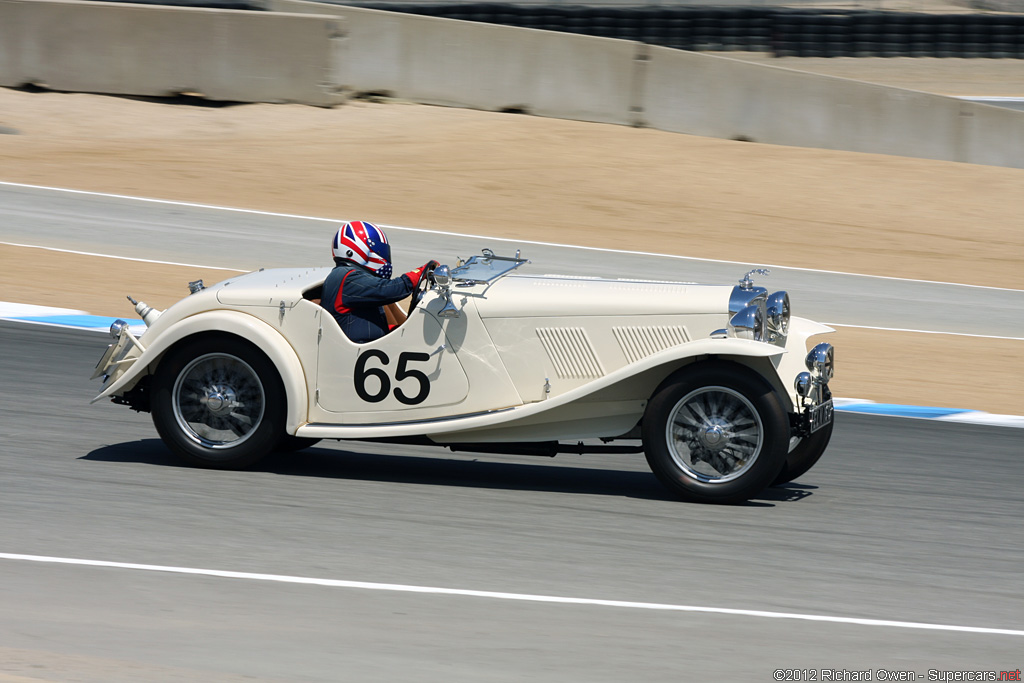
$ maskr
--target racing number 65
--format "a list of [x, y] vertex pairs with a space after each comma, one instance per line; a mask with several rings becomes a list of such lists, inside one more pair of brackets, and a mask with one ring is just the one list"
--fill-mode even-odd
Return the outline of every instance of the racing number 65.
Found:
[[[354, 385], [357, 395], [366, 402], [374, 403], [384, 401], [391, 392], [391, 380], [383, 368], [378, 367], [366, 368], [368, 361], [372, 358], [378, 358], [383, 366], [390, 364], [390, 359], [384, 351], [373, 349], [365, 352], [359, 356], [354, 369]], [[406, 405], [415, 405], [421, 403], [427, 398], [430, 389], [429, 378], [422, 371], [409, 368], [408, 363], [428, 361], [431, 355], [423, 352], [402, 352], [399, 357], [395, 375], [396, 383], [411, 378], [418, 382], [419, 390], [414, 396], [408, 396], [400, 387], [396, 387], [393, 392], [396, 399]], [[366, 386], [367, 377], [375, 377], [379, 383], [379, 389], [374, 393], [368, 392]]]

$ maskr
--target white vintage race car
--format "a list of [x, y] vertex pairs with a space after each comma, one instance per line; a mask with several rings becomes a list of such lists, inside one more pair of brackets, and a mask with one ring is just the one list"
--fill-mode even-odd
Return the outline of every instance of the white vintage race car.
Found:
[[190, 282], [192, 294], [162, 312], [133, 301], [148, 327], [137, 339], [123, 320], [111, 325], [112, 342], [93, 374], [104, 379], [103, 397], [152, 414], [157, 431], [170, 449], [195, 465], [242, 469], [274, 451], [297, 450], [324, 438], [426, 444], [464, 451], [548, 455], [564, 452], [644, 452], [655, 475], [685, 500], [734, 503], [801, 476], [820, 458], [831, 436], [833, 416], [829, 384], [834, 364], [833, 346], [823, 342], [807, 352], [807, 340], [832, 328], [790, 315], [789, 295], [753, 285], [750, 272], [735, 286], [511, 273], [528, 261], [485, 252], [456, 267], [439, 266], [413, 296], [407, 320], [385, 337], [362, 345], [351, 342], [318, 300], [329, 268], [259, 270], [208, 287]]

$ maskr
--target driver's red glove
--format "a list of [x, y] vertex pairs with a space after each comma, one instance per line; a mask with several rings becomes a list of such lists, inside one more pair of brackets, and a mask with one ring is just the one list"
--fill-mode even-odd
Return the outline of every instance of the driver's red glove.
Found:
[[425, 273], [431, 271], [435, 268], [440, 265], [438, 261], [434, 260], [431, 260], [419, 268], [404, 274], [410, 279], [413, 287], [417, 287]]

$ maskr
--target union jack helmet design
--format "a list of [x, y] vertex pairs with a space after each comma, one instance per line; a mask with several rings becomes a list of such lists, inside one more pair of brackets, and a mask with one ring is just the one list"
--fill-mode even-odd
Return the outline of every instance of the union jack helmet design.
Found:
[[340, 227], [333, 239], [332, 246], [332, 254], [335, 259], [344, 259], [352, 261], [373, 271], [380, 277], [390, 279], [392, 272], [390, 246], [383, 231], [374, 224], [363, 221], [348, 221]]

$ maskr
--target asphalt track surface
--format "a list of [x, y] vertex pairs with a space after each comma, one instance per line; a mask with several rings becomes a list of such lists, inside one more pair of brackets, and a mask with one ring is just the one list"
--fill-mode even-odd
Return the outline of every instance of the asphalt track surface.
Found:
[[[99, 385], [86, 379], [108, 339], [96, 333], [0, 322], [0, 680], [150, 681], [171, 680], [589, 681], [770, 680], [780, 669], [908, 670], [1014, 670], [1024, 662], [1024, 516], [1021, 430], [860, 415], [839, 414], [833, 445], [822, 462], [797, 484], [769, 491], [748, 505], [724, 507], [683, 504], [668, 497], [639, 456], [560, 456], [554, 460], [450, 453], [439, 449], [328, 443], [243, 473], [183, 468], [159, 441], [148, 417], [108, 403], [87, 405]], [[239, 268], [322, 263], [331, 223], [0, 185], [0, 240], [84, 251]], [[777, 269], [765, 285], [790, 289], [797, 314], [830, 322], [1024, 336], [1024, 322], [995, 314], [1022, 308], [1019, 292]], [[744, 266], [525, 245], [535, 271], [710, 281], [734, 281]], [[503, 243], [404, 231], [395, 234], [401, 268], [447, 253], [465, 256]], [[29, 561], [15, 554], [241, 573], [227, 576]], [[578, 604], [396, 589], [396, 585], [582, 599]], [[253, 579], [247, 573], [334, 580], [326, 586]], [[862, 623], [859, 619], [977, 628], [982, 632]], [[645, 609], [650, 603], [739, 611], [732, 613]], [[824, 622], [762, 615], [758, 612], [840, 618]], [[337, 582], [388, 583], [388, 591]]]
[[[563, 456], [553, 459], [452, 454], [440, 449], [330, 443], [274, 460], [251, 472], [215, 472], [180, 466], [158, 439], [148, 417], [108, 403], [87, 404], [98, 388], [86, 379], [107, 340], [97, 333], [0, 322], [0, 473], [0, 553], [522, 594], [736, 609], [740, 614], [688, 612], [261, 581], [249, 579], [0, 559], [0, 680], [587, 681], [773, 680], [774, 669], [927, 670], [1013, 670], [1024, 664], [1024, 512], [1020, 430], [841, 414], [830, 452], [804, 479], [740, 506], [692, 505], [669, 499], [639, 456]], [[755, 616], [749, 610], [1014, 630], [1010, 635]]]
[[[330, 265], [328, 245], [338, 221], [235, 211], [0, 184], [0, 241], [137, 258], [250, 270], [262, 267]], [[785, 289], [792, 297], [794, 314], [827, 323], [1024, 338], [1024, 317], [1006, 314], [1024, 309], [1024, 290], [1007, 290], [942, 283], [944, 273], [936, 272], [934, 283], [773, 267], [770, 277], [756, 276], [756, 282], [772, 290]], [[772, 264], [716, 262], [510, 242], [495, 239], [449, 235], [413, 230], [393, 230], [390, 236], [394, 247], [397, 273], [433, 258], [453, 264], [456, 256], [467, 257], [488, 246], [498, 253], [512, 253], [518, 246], [532, 262], [528, 272], [722, 283], [736, 282], [748, 269]], [[128, 315], [130, 310], [89, 312], [99, 315]]]

